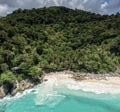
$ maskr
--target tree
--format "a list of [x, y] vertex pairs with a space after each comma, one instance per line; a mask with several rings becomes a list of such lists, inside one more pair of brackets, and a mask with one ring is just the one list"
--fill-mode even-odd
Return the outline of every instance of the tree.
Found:
[[9, 68], [9, 67], [6, 63], [2, 63], [1, 65], [0, 63], [0, 71], [2, 71], [3, 72], [8, 70]]
[[14, 74], [10, 71], [6, 71], [1, 74], [0, 79], [2, 82], [3, 83], [13, 83], [14, 81]]
[[8, 36], [7, 31], [6, 33], [3, 29], [1, 32], [0, 30], [0, 44], [4, 42], [4, 41], [8, 39]]
[[41, 76], [42, 72], [41, 69], [36, 66], [31, 66], [33, 67], [29, 68], [28, 75], [33, 77], [40, 76]]

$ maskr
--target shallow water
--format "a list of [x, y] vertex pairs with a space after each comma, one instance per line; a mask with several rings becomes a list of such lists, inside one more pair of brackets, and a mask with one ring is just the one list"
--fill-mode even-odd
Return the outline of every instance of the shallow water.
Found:
[[[0, 101], [0, 112], [120, 112], [120, 94], [111, 94], [109, 93], [108, 95], [109, 90], [111, 92], [112, 88], [115, 92], [119, 88], [116, 88], [116, 90], [110, 86], [111, 88], [111, 90], [108, 86], [108, 90], [106, 89], [108, 91], [105, 91], [105, 87], [101, 88], [101, 90], [100, 90], [99, 85], [97, 85], [99, 89], [97, 90], [95, 88], [94, 84], [89, 87], [84, 87], [84, 89], [80, 89], [83, 84], [82, 85], [77, 82], [75, 82], [71, 80], [63, 80], [59, 81], [56, 79], [49, 79], [48, 81], [43, 83], [44, 84], [39, 85], [32, 89], [25, 91], [21, 95], [21, 93], [18, 94], [14, 97], [10, 98], [9, 96], [1, 100]], [[101, 92], [98, 92], [98, 91], [103, 91], [104, 90], [104, 91], [105, 92], [101, 94], [97, 94]], [[91, 89], [93, 91], [90, 91], [90, 87]], [[78, 88], [77, 86], [78, 83]], [[94, 94], [93, 92], [94, 89]]]

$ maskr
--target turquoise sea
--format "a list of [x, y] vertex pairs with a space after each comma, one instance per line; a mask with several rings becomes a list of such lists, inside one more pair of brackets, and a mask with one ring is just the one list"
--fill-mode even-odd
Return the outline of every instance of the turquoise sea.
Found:
[[53, 83], [45, 83], [41, 84], [32, 89], [27, 90], [22, 93], [18, 93], [16, 96], [12, 97], [8, 96], [0, 101], [0, 112], [120, 112], [120, 95], [118, 94], [108, 94], [106, 93], [98, 94], [91, 92], [86, 91], [86, 92], [80, 89], [70, 89], [70, 84], [68, 88], [68, 86], [56, 84], [56, 85]]

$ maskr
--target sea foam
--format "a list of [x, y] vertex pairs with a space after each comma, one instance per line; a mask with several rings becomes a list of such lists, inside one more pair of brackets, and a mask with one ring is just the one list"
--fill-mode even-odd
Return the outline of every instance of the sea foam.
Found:
[[58, 82], [56, 78], [49, 78], [48, 81], [44, 82], [40, 85], [39, 84], [38, 90], [38, 94], [36, 96], [36, 105], [46, 105], [50, 107], [53, 107], [63, 100], [65, 96], [64, 95], [60, 95], [55, 89], [55, 87], [56, 87], [60, 86], [58, 84]]
[[45, 90], [43, 90], [41, 91], [45, 92], [47, 88], [47, 92], [51, 93], [51, 90], [53, 90], [53, 88], [63, 88], [63, 87], [67, 88], [71, 90], [81, 90], [87, 92], [92, 92], [98, 94], [120, 94], [120, 86], [116, 84], [117, 85], [113, 84], [110, 84], [99, 82], [99, 80], [95, 82], [90, 82], [89, 80], [87, 81], [75, 81], [74, 79], [70, 78], [60, 78], [56, 76], [55, 78], [55, 76], [51, 77], [48, 76], [47, 79], [49, 80], [43, 83], [45, 84], [44, 87]]
[[14, 97], [9, 96], [9, 95], [4, 98], [0, 100], [0, 103], [12, 100], [17, 99], [24, 96], [25, 95], [33, 92], [36, 96], [35, 101], [36, 105], [45, 105], [49, 104], [51, 107], [58, 104], [63, 100], [65, 99], [65, 97], [64, 93], [67, 94], [74, 94], [75, 91], [79, 91], [90, 92], [97, 94], [120, 94], [120, 86], [118, 85], [111, 84], [107, 84], [99, 82], [90, 82], [89, 80], [84, 82], [85, 81], [75, 81], [75, 80], [71, 78], [65, 77], [60, 78], [57, 76], [49, 77], [48, 75], [47, 80], [49, 81], [44, 81], [43, 83], [38, 85], [31, 89], [26, 90], [22, 92], [18, 92]]

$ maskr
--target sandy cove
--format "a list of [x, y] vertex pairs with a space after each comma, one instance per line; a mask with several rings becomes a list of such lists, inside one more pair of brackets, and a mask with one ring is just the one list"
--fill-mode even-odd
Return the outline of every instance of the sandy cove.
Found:
[[[71, 79], [71, 78], [77, 81], [84, 82], [92, 82], [96, 83], [94, 82], [106, 84], [120, 85], [120, 76], [118, 74], [113, 76], [110, 75], [112, 74], [99, 74], [101, 75], [97, 74], [93, 74], [89, 73], [87, 74], [83, 73], [79, 74], [76, 75], [74, 72], [68, 71], [64, 71], [62, 72], [53, 72], [46, 74], [44, 74], [43, 80], [46, 80], [46, 82], [48, 78], [55, 78], [59, 80], [66, 79]], [[97, 75], [97, 79], [96, 76], [95, 75]]]
[[65, 71], [61, 72], [54, 72], [46, 74], [44, 76], [43, 80], [46, 81], [50, 78], [55, 78], [59, 81], [60, 80], [64, 80], [71, 79], [77, 81], [79, 84], [79, 82], [86, 83], [95, 83], [93, 84], [97, 83], [106, 85], [110, 85], [120, 87], [120, 77], [118, 73], [116, 76], [116, 74], [113, 76], [110, 75], [112, 74], [89, 74], [91, 73], [85, 74], [86, 73], [77, 74], [73, 72], [69, 71]]
[[[52, 83], [54, 86], [54, 81], [56, 81], [55, 84], [57, 81], [58, 85], [66, 85], [68, 88], [76, 90], [81, 90], [89, 92], [94, 92], [98, 94], [105, 93], [116, 94], [120, 94], [120, 75], [118, 74], [111, 73], [109, 74], [102, 74], [86, 73], [75, 73], [71, 71], [61, 71], [63, 72], [58, 72], [44, 73], [43, 75], [40, 79], [41, 82], [50, 82], [47, 80], [52, 79], [53, 82]], [[34, 86], [34, 84], [28, 81], [24, 81], [24, 84], [22, 80], [21, 84], [15, 83], [15, 87], [14, 90], [15, 90], [13, 94], [14, 95], [18, 92], [22, 90], [22, 91]], [[6, 96], [4, 88], [1, 85], [0, 90], [0, 98], [2, 98]], [[25, 86], [20, 86], [21, 88], [17, 87], [20, 85], [24, 85]]]
[[53, 83], [52, 83], [53, 85], [54, 81], [58, 83], [57, 85], [67, 85], [65, 86], [69, 89], [77, 90], [80, 90], [88, 92], [92, 92], [98, 94], [120, 94], [120, 78], [118, 74], [114, 74], [114, 76], [111, 76], [111, 74], [93, 74], [87, 73], [89, 74], [81, 73], [76, 75], [76, 73], [68, 71], [63, 71], [65, 72], [59, 72], [49, 73], [44, 75], [43, 81], [47, 82], [45, 83], [49, 82], [49, 79], [53, 79]]

